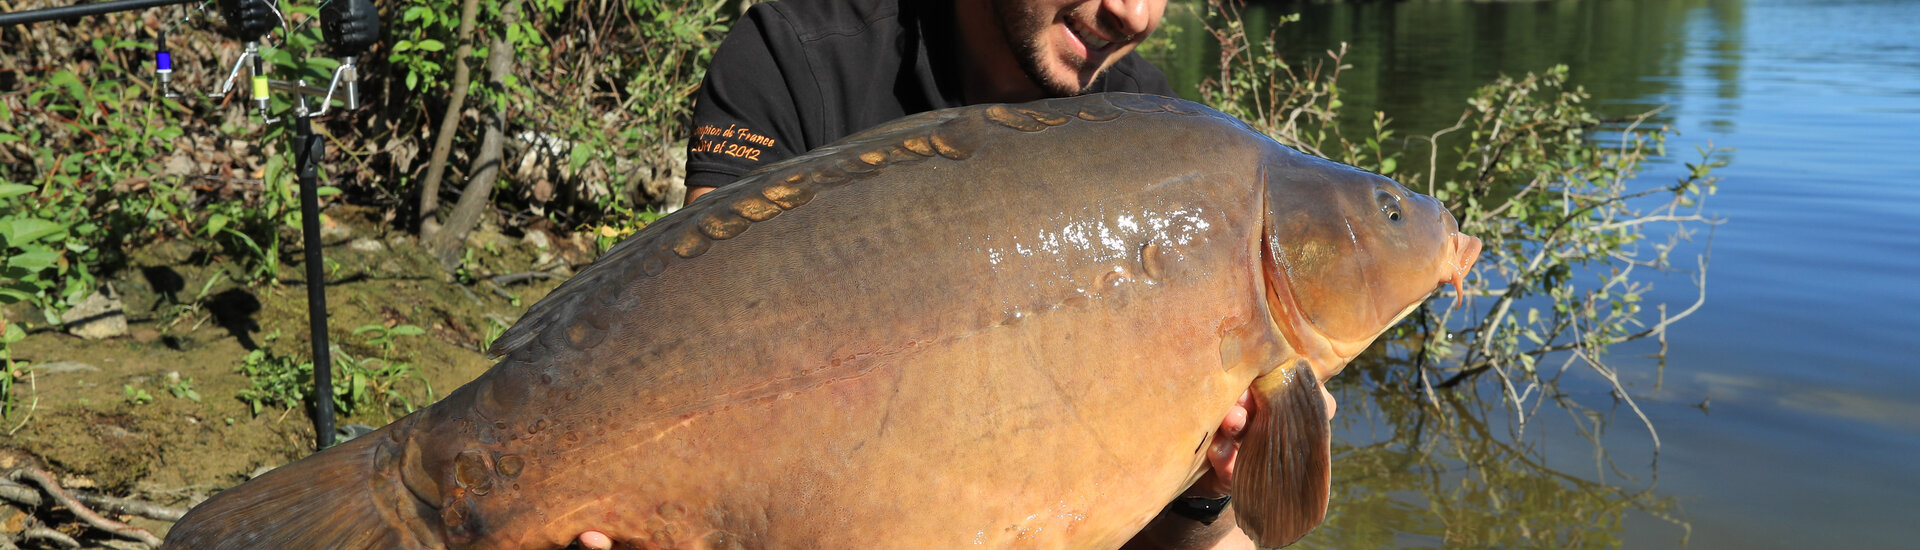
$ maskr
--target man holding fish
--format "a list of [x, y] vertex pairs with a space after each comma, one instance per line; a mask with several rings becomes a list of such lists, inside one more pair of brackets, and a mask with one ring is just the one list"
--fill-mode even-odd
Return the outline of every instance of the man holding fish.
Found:
[[[1011, 103], [1113, 90], [1174, 96], [1166, 77], [1134, 51], [1160, 25], [1166, 0], [967, 0], [920, 2], [787, 0], [754, 6], [737, 24], [716, 54], [696, 101], [693, 138], [689, 144], [686, 203], [747, 173], [883, 122], [917, 112], [982, 103]], [[1232, 462], [1247, 415], [1245, 396], [1223, 419], [1218, 437], [1208, 450], [1212, 470], [1137, 538], [1128, 548], [1252, 548], [1252, 542], [1235, 526], [1228, 507]], [[612, 548], [602, 533], [586, 533], [580, 543], [589, 549]], [[893, 84], [876, 89], [874, 81]]]

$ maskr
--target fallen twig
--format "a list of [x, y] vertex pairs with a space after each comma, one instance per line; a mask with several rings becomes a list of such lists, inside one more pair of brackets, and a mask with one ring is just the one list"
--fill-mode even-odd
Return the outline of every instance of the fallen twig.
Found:
[[[37, 391], [37, 383], [35, 373], [33, 369], [27, 369], [29, 388], [33, 396], [31, 403], [28, 410], [14, 427], [7, 431], [7, 435], [11, 437], [28, 423], [37, 409], [39, 398]], [[12, 362], [9, 358], [8, 362], [10, 367]]]
[[43, 502], [39, 491], [27, 486], [18, 484], [9, 480], [0, 480], [0, 498], [32, 508], [40, 507]]
[[80, 501], [90, 506], [122, 514], [132, 515], [162, 521], [177, 522], [184, 516], [185, 510], [174, 507], [163, 506], [148, 502], [80, 492], [75, 492], [74, 496]]
[[[20, 468], [8, 473], [8, 478], [16, 481], [27, 480], [37, 484], [58, 503], [90, 526], [120, 537], [131, 539], [153, 547], [159, 547], [163, 542], [149, 531], [106, 518], [93, 511], [70, 494], [58, 484], [51, 474], [35, 468]], [[79, 545], [70, 538], [65, 538], [69, 542], [73, 542], [73, 548]], [[28, 538], [33, 538], [29, 529]]]
[[518, 298], [508, 291], [501, 285], [493, 282], [491, 279], [481, 281], [485, 282], [488, 289], [501, 298], [512, 302]]
[[546, 271], [528, 271], [514, 274], [498, 275], [491, 278], [492, 282], [501, 286], [505, 286], [537, 278], [542, 279], [549, 279], [561, 277], [559, 275]]
[[38, 539], [52, 542], [54, 546], [68, 549], [81, 548], [80, 543], [71, 537], [50, 528], [42, 526], [35, 526], [26, 528], [21, 534], [21, 539], [26, 540]]

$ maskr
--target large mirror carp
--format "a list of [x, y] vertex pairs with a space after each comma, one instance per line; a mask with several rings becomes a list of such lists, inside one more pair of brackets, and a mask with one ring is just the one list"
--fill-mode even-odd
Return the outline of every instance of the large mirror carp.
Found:
[[1227, 411], [1251, 387], [1253, 404], [1232, 487], [1238, 521], [1262, 545], [1288, 545], [1322, 521], [1330, 485], [1328, 404], [1320, 385], [1444, 283], [1458, 284], [1480, 252], [1439, 203], [1378, 175], [1296, 152], [1209, 108], [1177, 99], [1117, 94], [929, 112], [899, 120], [749, 176], [645, 228], [538, 302], [488, 350], [500, 363], [446, 398], [397, 422], [224, 491], [194, 509], [167, 536], [172, 548], [559, 548], [589, 529], [636, 548], [1116, 548], [1206, 470], [1205, 449]]

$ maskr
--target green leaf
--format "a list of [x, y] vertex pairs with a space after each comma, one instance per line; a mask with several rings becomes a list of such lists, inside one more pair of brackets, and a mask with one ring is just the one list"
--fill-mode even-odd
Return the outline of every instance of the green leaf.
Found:
[[9, 305], [22, 302], [29, 301], [33, 298], [33, 294], [15, 288], [5, 287], [0, 287], [0, 305]]
[[218, 234], [229, 223], [230, 218], [223, 214], [215, 213], [209, 217], [204, 235], [209, 236]]
[[435, 52], [444, 50], [444, 44], [438, 40], [430, 39], [424, 39], [417, 43], [416, 47], [421, 50]]
[[15, 269], [27, 269], [29, 273], [50, 267], [54, 267], [54, 262], [60, 262], [60, 253], [40, 247], [40, 250], [28, 250], [19, 254], [13, 254], [13, 258], [6, 259], [6, 267], [15, 267]]
[[57, 72], [49, 78], [49, 85], [53, 87], [70, 86], [79, 86], [81, 82], [74, 72], [62, 70]]
[[593, 146], [589, 144], [579, 144], [572, 148], [569, 153], [569, 163], [572, 170], [578, 170], [588, 162], [592, 157], [595, 151]]
[[424, 334], [424, 329], [418, 326], [409, 324], [403, 324], [396, 326], [389, 330], [389, 335], [408, 335], [408, 336]]
[[342, 192], [339, 188], [332, 186], [321, 186], [316, 189], [316, 195], [319, 197], [325, 197], [342, 194]]
[[53, 222], [36, 218], [16, 218], [9, 220], [0, 220], [0, 238], [4, 238], [7, 244], [17, 247], [34, 242], [49, 236], [65, 233], [65, 227]]
[[[38, 187], [30, 185], [14, 183], [0, 183], [0, 199], [4, 199], [13, 197], [36, 191]], [[10, 135], [0, 133], [0, 137], [10, 137]], [[0, 142], [9, 141], [0, 138]]]
[[1397, 167], [1397, 160], [1392, 158], [1382, 159], [1380, 170], [1380, 174], [1385, 175], [1390, 175]]

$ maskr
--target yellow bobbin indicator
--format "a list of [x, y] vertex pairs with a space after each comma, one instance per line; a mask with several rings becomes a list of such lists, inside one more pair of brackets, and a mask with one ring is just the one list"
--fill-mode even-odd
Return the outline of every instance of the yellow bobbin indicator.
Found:
[[252, 79], [252, 97], [255, 99], [267, 99], [269, 96], [269, 79], [265, 76], [254, 76]]

